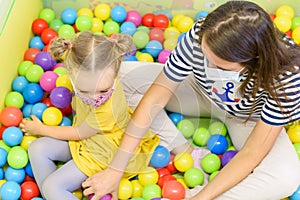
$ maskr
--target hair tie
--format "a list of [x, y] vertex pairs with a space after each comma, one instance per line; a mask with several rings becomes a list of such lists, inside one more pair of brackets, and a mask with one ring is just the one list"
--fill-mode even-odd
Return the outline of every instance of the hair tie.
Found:
[[72, 48], [72, 44], [70, 42], [67, 47], [68, 50], [71, 50]]

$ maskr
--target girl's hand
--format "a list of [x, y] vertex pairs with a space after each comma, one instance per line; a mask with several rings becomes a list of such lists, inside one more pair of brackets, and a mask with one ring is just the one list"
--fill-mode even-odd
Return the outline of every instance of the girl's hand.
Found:
[[24, 118], [20, 124], [21, 125], [19, 125], [21, 129], [24, 133], [26, 135], [31, 135], [35, 136], [40, 135], [40, 131], [42, 128], [43, 124], [35, 115], [31, 115], [31, 118], [32, 120]]
[[119, 184], [123, 174], [123, 172], [117, 171], [113, 169], [109, 168], [106, 169], [95, 174], [87, 179], [86, 180], [86, 181], [82, 183], [82, 187], [84, 188], [83, 194], [86, 196], [93, 195], [92, 199], [90, 200], [98, 200], [102, 197], [107, 194], [111, 194], [112, 196], [112, 200], [117, 200], [118, 198], [118, 192]]

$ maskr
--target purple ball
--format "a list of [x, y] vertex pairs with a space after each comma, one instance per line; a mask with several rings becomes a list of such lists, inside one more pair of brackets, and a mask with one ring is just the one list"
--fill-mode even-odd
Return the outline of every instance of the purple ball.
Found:
[[45, 70], [43, 71], [48, 71], [52, 69], [52, 68], [55, 63], [55, 62], [50, 53], [45, 51], [42, 51], [38, 53], [34, 59], [34, 63], [40, 66]]
[[72, 94], [70, 90], [68, 88], [60, 86], [53, 89], [50, 94], [50, 100], [52, 104], [58, 108], [65, 108], [71, 103], [72, 99]]
[[237, 151], [235, 150], [228, 150], [230, 151], [226, 151], [222, 156], [221, 163], [223, 167], [236, 155]]

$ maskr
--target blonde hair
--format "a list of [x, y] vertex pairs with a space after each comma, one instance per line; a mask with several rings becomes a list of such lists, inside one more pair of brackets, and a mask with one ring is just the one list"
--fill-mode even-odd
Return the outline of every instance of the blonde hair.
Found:
[[133, 43], [132, 37], [126, 34], [115, 34], [110, 37], [103, 35], [95, 34], [90, 31], [83, 31], [72, 39], [70, 39], [59, 37], [50, 42], [49, 48], [52, 55], [56, 58], [61, 58], [65, 54], [64, 62], [67, 68], [69, 73], [73, 76], [80, 70], [82, 70], [94, 72], [106, 69], [108, 67], [113, 67], [117, 75], [122, 61], [125, 54], [132, 51]]

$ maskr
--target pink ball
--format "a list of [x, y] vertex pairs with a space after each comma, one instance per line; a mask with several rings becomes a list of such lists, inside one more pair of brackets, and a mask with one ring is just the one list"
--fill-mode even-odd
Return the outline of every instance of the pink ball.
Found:
[[58, 74], [52, 71], [47, 71], [43, 73], [40, 79], [40, 82], [39, 82], [42, 89], [47, 92], [51, 92], [56, 86], [56, 81], [58, 77]]
[[[106, 195], [99, 199], [100, 200], [111, 200], [112, 196], [111, 194], [106, 194]], [[92, 198], [94, 195], [95, 194], [90, 194], [88, 197], [89, 200], [92, 199]]]
[[127, 14], [125, 21], [128, 21], [134, 23], [136, 26], [137, 27], [141, 24], [142, 18], [139, 12], [138, 12], [134, 10], [130, 10], [132, 11], [128, 11]]
[[160, 42], [162, 45], [165, 39], [164, 36], [164, 33], [162, 29], [160, 28], [155, 28], [157, 27], [153, 28], [149, 31], [149, 36], [150, 40], [156, 40]]
[[64, 67], [66, 66], [62, 63], [58, 63], [54, 65], [53, 64], [52, 70], [53, 70], [59, 67]]
[[167, 60], [170, 54], [171, 54], [171, 50], [170, 50], [164, 49], [166, 50], [163, 50], [159, 53], [158, 58], [159, 63], [160, 63], [164, 64]]

